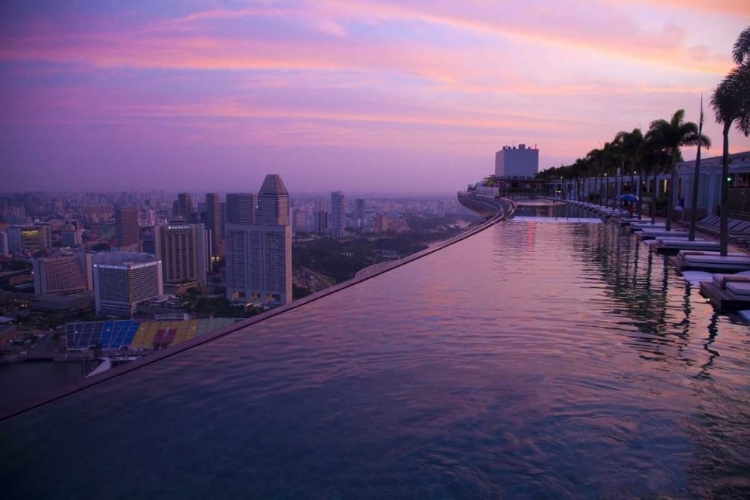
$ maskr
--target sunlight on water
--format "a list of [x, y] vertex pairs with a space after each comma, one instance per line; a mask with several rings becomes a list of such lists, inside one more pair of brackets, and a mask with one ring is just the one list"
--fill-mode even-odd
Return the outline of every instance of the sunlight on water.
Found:
[[614, 225], [506, 221], [456, 245], [331, 296], [0, 424], [1, 482], [17, 496], [143, 497], [148, 491], [164, 497], [307, 497], [331, 498], [454, 497], [627, 498], [649, 496], [745, 498], [750, 494], [750, 340], [749, 328], [737, 318], [717, 315], [706, 301], [634, 237]]

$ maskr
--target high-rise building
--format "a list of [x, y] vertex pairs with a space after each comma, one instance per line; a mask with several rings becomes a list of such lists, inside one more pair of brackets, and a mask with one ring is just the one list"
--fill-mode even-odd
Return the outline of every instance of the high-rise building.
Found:
[[[222, 202], [219, 204], [220, 224], [220, 230], [219, 234], [220, 236], [220, 240], [223, 242], [225, 238], [226, 214], [226, 202]], [[223, 252], [223, 246], [222, 248], [222, 254]]]
[[156, 255], [155, 236], [155, 232], [151, 231], [146, 232], [142, 235], [141, 244], [141, 252]]
[[344, 231], [346, 227], [346, 217], [345, 196], [339, 191], [332, 192], [331, 197], [330, 230], [332, 238], [340, 238], [344, 235]]
[[8, 234], [6, 231], [0, 231], [0, 257], [6, 257], [10, 255], [9, 247]]
[[379, 233], [383, 233], [388, 232], [389, 228], [389, 219], [387, 213], [377, 213], [376, 217], [375, 232]]
[[47, 258], [35, 258], [33, 263], [34, 285], [34, 295], [61, 294], [69, 294], [93, 289], [92, 270], [92, 255], [84, 252], [79, 252], [75, 254], [63, 254]]
[[205, 204], [206, 206], [204, 223], [206, 228], [212, 232], [212, 252], [215, 256], [220, 254], [222, 238], [221, 234], [220, 209], [220, 199], [218, 193], [207, 193], [205, 197]]
[[179, 216], [183, 217], [186, 221], [190, 221], [193, 216], [193, 205], [191, 195], [188, 193], [178, 193], [178, 196], [175, 216]]
[[30, 252], [45, 251], [49, 250], [50, 230], [49, 226], [40, 226], [27, 225], [23, 226], [12, 226], [7, 229], [8, 241], [8, 248], [9, 252]]
[[324, 233], [328, 231], [328, 227], [329, 213], [323, 210], [319, 210], [315, 212], [315, 219], [314, 228], [315, 232], [320, 233]]
[[354, 219], [365, 219], [366, 204], [365, 200], [358, 197], [355, 201], [355, 208]]
[[244, 225], [257, 223], [258, 195], [247, 193], [231, 193], [226, 195], [226, 224], [242, 224]]
[[207, 251], [207, 234], [203, 224], [189, 224], [177, 222], [155, 227], [155, 249], [156, 257], [162, 261], [162, 274], [164, 282], [179, 282], [183, 280], [199, 281], [205, 285], [208, 262]]
[[139, 213], [138, 209], [132, 208], [127, 208], [123, 207], [115, 210], [115, 237], [118, 247], [130, 247], [139, 245], [140, 241], [139, 222]]
[[258, 211], [256, 224], [233, 223], [230, 219], [229, 195], [227, 199], [227, 217], [225, 246], [226, 258], [226, 281], [227, 299], [232, 300], [242, 300], [248, 303], [273, 304], [284, 304], [292, 301], [292, 272], [291, 249], [292, 233], [289, 221], [289, 200], [288, 193], [280, 177], [274, 174], [268, 174], [265, 179], [258, 195]]
[[538, 172], [539, 154], [539, 150], [535, 148], [527, 148], [524, 144], [520, 144], [516, 147], [504, 146], [501, 150], [496, 152], [495, 167], [495, 175], [499, 177], [534, 177]]
[[130, 316], [134, 313], [139, 302], [158, 297], [163, 294], [163, 287], [161, 261], [155, 259], [152, 255], [139, 253], [113, 252], [106, 252], [95, 255], [93, 269], [96, 310], [97, 314], [124, 316]]
[[82, 230], [78, 229], [74, 230], [66, 230], [62, 231], [62, 246], [67, 247], [76, 247], [82, 245]]

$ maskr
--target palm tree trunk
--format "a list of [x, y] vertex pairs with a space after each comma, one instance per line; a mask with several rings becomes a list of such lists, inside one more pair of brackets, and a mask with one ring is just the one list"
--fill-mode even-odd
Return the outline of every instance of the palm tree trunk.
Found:
[[699, 143], [697, 151], [692, 193], [691, 200], [691, 215], [689, 231], [689, 241], [694, 241], [695, 237], [697, 214], [697, 208], [699, 189], [700, 163], [701, 161], [701, 144]]
[[656, 206], [657, 184], [657, 179], [658, 173], [655, 171], [653, 175], [653, 191], [651, 197], [652, 198], [651, 205], [651, 223], [654, 224], [656, 215]]
[[723, 130], [723, 147], [722, 166], [721, 189], [720, 220], [720, 255], [725, 257], [728, 253], [728, 215], [729, 210], [728, 195], [728, 177], [729, 173], [728, 154], [729, 143], [728, 134], [731, 126], [731, 122], [725, 122]]
[[675, 148], [672, 152], [671, 174], [670, 179], [670, 186], [668, 200], [668, 204], [666, 213], [667, 217], [666, 224], [666, 230], [670, 232], [674, 213], [674, 207], [676, 203], [677, 196], [676, 173], [676, 159], [677, 149]]

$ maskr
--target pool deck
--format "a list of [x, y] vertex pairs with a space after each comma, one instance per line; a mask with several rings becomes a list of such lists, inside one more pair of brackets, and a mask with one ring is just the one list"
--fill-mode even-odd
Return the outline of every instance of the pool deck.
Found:
[[748, 309], [750, 306], [750, 301], [744, 298], [739, 298], [729, 290], [723, 289], [719, 284], [714, 281], [703, 281], [700, 285], [700, 290], [703, 295], [707, 297], [717, 310], [722, 311], [735, 311]]

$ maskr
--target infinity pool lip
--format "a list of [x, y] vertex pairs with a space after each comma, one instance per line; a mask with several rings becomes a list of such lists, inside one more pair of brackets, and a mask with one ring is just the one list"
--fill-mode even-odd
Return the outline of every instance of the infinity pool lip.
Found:
[[0, 422], [4, 421], [65, 397], [167, 358], [225, 336], [229, 334], [267, 320], [358, 284], [429, 255], [477, 234], [513, 215], [517, 207], [514, 201], [507, 199], [497, 199], [482, 197], [485, 204], [497, 204], [498, 210], [495, 216], [479, 226], [422, 251], [394, 262], [370, 275], [356, 277], [286, 305], [275, 308], [261, 314], [233, 324], [205, 335], [193, 338], [180, 344], [143, 357], [138, 360], [127, 363], [90, 378], [85, 378], [53, 393], [32, 400], [19, 408], [0, 415]]

